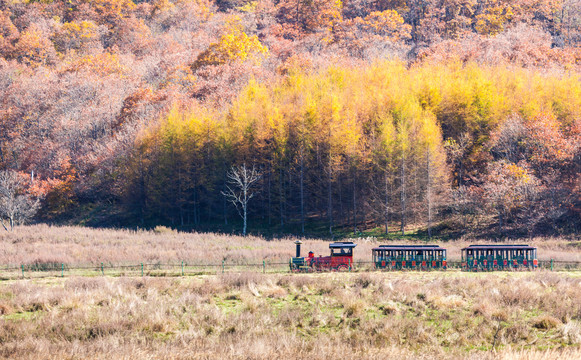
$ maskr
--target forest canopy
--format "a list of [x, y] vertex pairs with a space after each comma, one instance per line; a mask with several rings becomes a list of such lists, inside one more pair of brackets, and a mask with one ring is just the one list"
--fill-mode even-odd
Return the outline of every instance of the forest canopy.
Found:
[[407, 224], [430, 223], [438, 211], [462, 216], [464, 225], [495, 213], [501, 231], [506, 224], [531, 229], [552, 225], [573, 208], [579, 184], [578, 160], [581, 131], [581, 84], [576, 76], [548, 76], [529, 70], [467, 64], [406, 66], [400, 62], [379, 62], [364, 68], [334, 66], [311, 75], [298, 71], [271, 85], [250, 81], [230, 107], [221, 113], [212, 113], [205, 109], [180, 110], [175, 106], [161, 122], [144, 133], [128, 163], [122, 183], [128, 186], [126, 196], [144, 217], [163, 218], [177, 225], [227, 222], [230, 215], [219, 192], [227, 185], [224, 175], [232, 164], [254, 164], [265, 174], [252, 213], [257, 222], [295, 227], [315, 219], [327, 222], [330, 236], [335, 225], [364, 229], [371, 224], [387, 227], [396, 221], [403, 233]]

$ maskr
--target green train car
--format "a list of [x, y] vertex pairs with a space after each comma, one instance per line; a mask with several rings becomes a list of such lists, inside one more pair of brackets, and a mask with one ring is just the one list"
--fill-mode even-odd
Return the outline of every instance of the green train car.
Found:
[[472, 245], [462, 249], [462, 271], [468, 271], [523, 270], [533, 270], [538, 267], [537, 252], [537, 248], [526, 245]]
[[373, 262], [376, 269], [395, 270], [401, 270], [405, 269], [414, 270], [444, 270], [447, 268], [446, 249], [442, 248], [437, 245], [382, 245], [372, 249]]

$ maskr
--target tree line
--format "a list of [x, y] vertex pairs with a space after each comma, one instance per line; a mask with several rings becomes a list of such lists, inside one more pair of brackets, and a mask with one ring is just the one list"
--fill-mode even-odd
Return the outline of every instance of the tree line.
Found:
[[149, 219], [160, 219], [174, 226], [226, 225], [237, 218], [223, 193], [229, 188], [229, 169], [239, 165], [255, 167], [260, 173], [247, 213], [255, 227], [302, 233], [307, 229], [325, 224], [327, 235], [334, 236], [336, 228], [358, 231], [380, 226], [385, 233], [423, 227], [431, 237], [434, 224], [467, 230], [496, 223], [500, 234], [559, 227], [559, 222], [578, 211], [580, 124], [578, 114], [581, 97], [571, 95], [580, 88], [576, 78], [564, 75], [544, 76], [532, 71], [481, 66], [475, 64], [407, 67], [398, 62], [381, 62], [365, 68], [336, 66], [312, 75], [298, 70], [275, 84], [263, 84], [252, 80], [229, 108], [220, 113], [206, 108], [182, 109], [176, 106], [160, 122], [143, 133], [135, 149], [123, 165], [126, 170], [121, 175], [126, 202], [144, 223]]

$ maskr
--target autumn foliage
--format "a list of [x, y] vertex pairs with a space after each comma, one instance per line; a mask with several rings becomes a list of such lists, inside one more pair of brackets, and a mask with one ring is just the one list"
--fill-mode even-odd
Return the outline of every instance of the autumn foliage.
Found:
[[505, 235], [535, 231], [578, 232], [581, 203], [579, 171], [580, 115], [579, 65], [581, 60], [581, 9], [578, 1], [432, 0], [323, 1], [319, 0], [151, 0], [0, 1], [0, 168], [31, 176], [30, 190], [43, 200], [38, 220], [85, 216], [99, 224], [182, 225], [187, 228], [231, 228], [233, 210], [220, 195], [228, 168], [244, 163], [258, 165], [263, 173], [260, 194], [251, 208], [251, 221], [272, 232], [314, 232], [332, 235], [346, 229], [358, 232], [380, 225], [383, 230], [472, 231]]
[[[179, 225], [229, 220], [217, 192], [225, 187], [224, 175], [231, 164], [253, 163], [267, 174], [262, 180], [260, 198], [254, 208], [254, 216], [277, 226], [296, 226], [307, 218], [318, 218], [328, 223], [331, 235], [335, 225], [350, 226], [357, 230], [369, 224], [385, 224], [387, 229], [396, 223], [403, 233], [408, 223], [427, 222], [437, 212], [456, 205], [452, 201], [457, 188], [479, 196], [473, 204], [475, 210], [497, 212], [502, 233], [507, 222], [535, 227], [543, 225], [550, 213], [557, 210], [562, 217], [574, 203], [574, 188], [579, 175], [574, 158], [579, 151], [578, 116], [580, 98], [564, 96], [572, 90], [570, 77], [536, 75], [530, 71], [472, 65], [420, 66], [407, 69], [400, 63], [380, 62], [364, 69], [332, 67], [323, 72], [311, 75], [298, 72], [271, 86], [251, 81], [227, 111], [220, 114], [200, 108], [184, 111], [174, 108], [166, 118], [143, 135], [129, 165], [129, 199], [141, 199], [135, 205], [141, 214], [152, 216], [161, 209], [167, 220]], [[532, 108], [528, 98], [539, 99]], [[558, 99], [562, 100], [560, 109], [553, 106]]]

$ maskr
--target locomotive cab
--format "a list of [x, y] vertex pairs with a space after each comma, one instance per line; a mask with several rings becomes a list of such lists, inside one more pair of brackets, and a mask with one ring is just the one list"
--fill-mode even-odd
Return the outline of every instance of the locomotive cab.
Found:
[[344, 256], [352, 257], [353, 255], [353, 250], [355, 246], [357, 245], [352, 242], [337, 242], [329, 245], [331, 252], [331, 257], [335, 257]]

